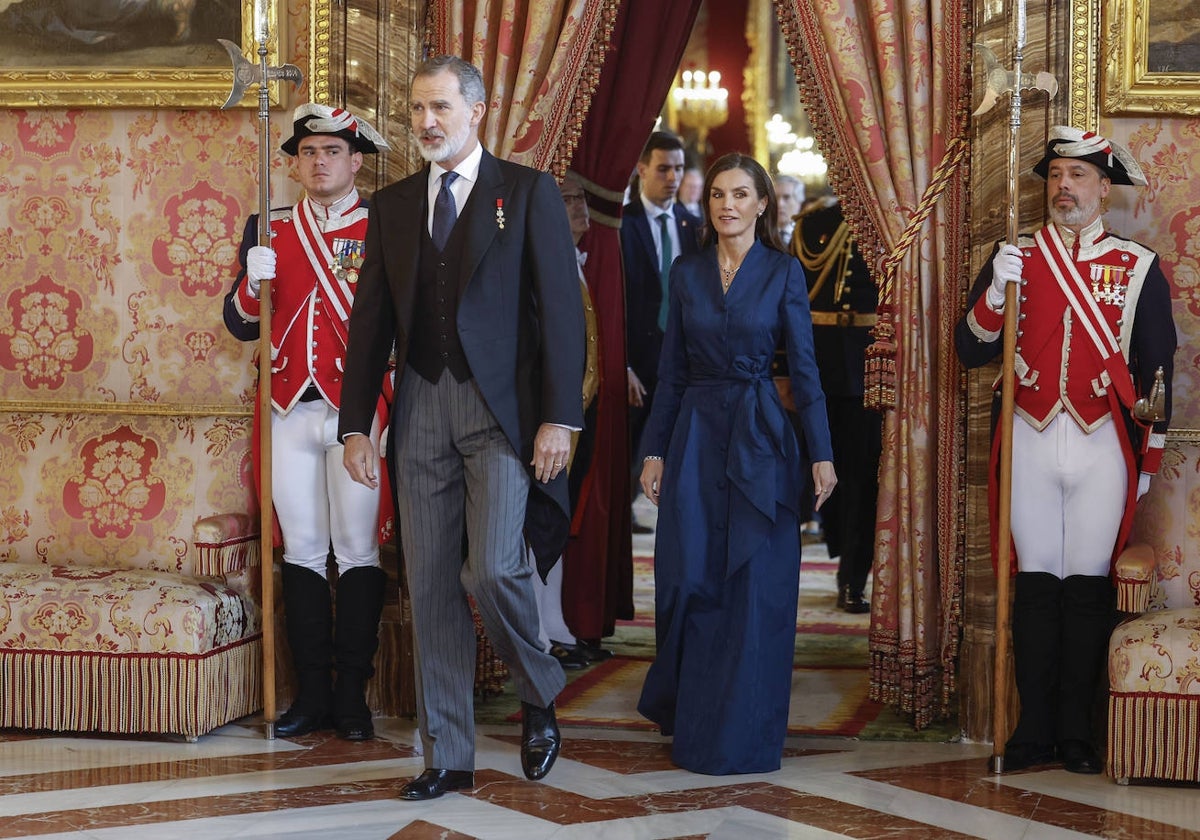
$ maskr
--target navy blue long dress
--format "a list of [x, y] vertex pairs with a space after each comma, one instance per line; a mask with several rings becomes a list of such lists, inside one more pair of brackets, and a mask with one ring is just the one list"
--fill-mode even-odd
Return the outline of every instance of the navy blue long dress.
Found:
[[673, 738], [672, 759], [681, 768], [708, 774], [769, 772], [780, 767], [788, 717], [796, 625], [800, 546], [798, 514], [802, 481], [798, 443], [770, 375], [770, 363], [781, 338], [785, 339], [797, 410], [813, 461], [833, 460], [825, 406], [814, 357], [807, 288], [797, 259], [756, 242], [747, 254], [727, 294], [722, 293], [715, 246], [676, 261], [671, 271], [669, 315], [659, 369], [659, 384], [643, 440], [642, 455], [664, 456], [655, 552], [656, 658], [648, 671], [638, 710]]

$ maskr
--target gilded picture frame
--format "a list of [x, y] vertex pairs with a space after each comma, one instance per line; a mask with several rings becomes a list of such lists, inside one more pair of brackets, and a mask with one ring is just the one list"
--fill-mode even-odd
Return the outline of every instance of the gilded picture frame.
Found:
[[1105, 114], [1158, 113], [1181, 115], [1200, 115], [1200, 20], [1195, 19], [1194, 4], [1188, 0], [1103, 0], [1102, 110]]
[[[9, 108], [32, 107], [156, 107], [201, 108], [220, 107], [229, 96], [233, 81], [232, 61], [217, 37], [242, 45], [244, 56], [256, 62], [258, 45], [254, 39], [254, 0], [186, 0], [174, 3], [151, 0], [141, 3], [121, 3], [87, 0], [34, 3], [29, 0], [0, 0], [0, 105]], [[281, 64], [279, 43], [287, 43], [280, 28], [286, 19], [285, 0], [268, 0], [266, 6], [269, 35], [267, 60], [272, 67]], [[279, 85], [272, 85], [272, 105], [279, 105]], [[240, 106], [257, 106], [256, 96], [246, 96]]]

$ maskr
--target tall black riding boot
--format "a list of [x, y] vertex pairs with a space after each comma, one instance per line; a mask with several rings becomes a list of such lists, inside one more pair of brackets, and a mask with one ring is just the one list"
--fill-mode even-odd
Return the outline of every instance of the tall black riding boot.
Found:
[[345, 740], [358, 741], [370, 739], [374, 734], [371, 712], [365, 700], [365, 684], [374, 673], [373, 658], [378, 646], [378, 633], [387, 582], [386, 573], [379, 567], [357, 567], [340, 574], [336, 589], [337, 601], [335, 642], [336, 656], [336, 677], [333, 699], [334, 720], [338, 735]]
[[1005, 747], [1004, 769], [1015, 770], [1052, 761], [1057, 740], [1055, 728], [1059, 691], [1062, 580], [1052, 574], [1040, 572], [1022, 572], [1015, 575], [1013, 604], [1011, 621], [1015, 678], [1021, 706], [1017, 725]]
[[328, 582], [319, 574], [305, 567], [284, 563], [282, 571], [283, 591], [288, 637], [298, 685], [297, 694], [290, 708], [276, 721], [275, 732], [282, 737], [297, 736], [330, 727], [332, 646], [332, 604]]
[[1102, 771], [1102, 765], [1093, 745], [1093, 712], [1099, 680], [1104, 671], [1115, 608], [1112, 584], [1107, 576], [1071, 575], [1063, 581], [1062, 663], [1060, 700], [1057, 723], [1059, 749], [1066, 770], [1078, 773], [1096, 774]]

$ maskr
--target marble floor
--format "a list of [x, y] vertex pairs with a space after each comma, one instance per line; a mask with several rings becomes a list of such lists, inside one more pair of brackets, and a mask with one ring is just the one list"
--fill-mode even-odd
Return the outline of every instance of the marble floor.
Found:
[[985, 769], [989, 746], [958, 743], [864, 742], [833, 738], [790, 739], [781, 771], [734, 777], [701, 777], [672, 767], [664, 739], [647, 733], [567, 728], [561, 759], [544, 782], [530, 782], [521, 777], [516, 726], [486, 727], [480, 733], [475, 789], [421, 804], [396, 799], [403, 782], [423, 769], [411, 721], [381, 719], [375, 741], [353, 745], [326, 734], [267, 741], [260, 721], [247, 719], [201, 738], [197, 743], [101, 738], [0, 735], [0, 836], [110, 840], [227, 840], [231, 838], [310, 838], [324, 840], [383, 840], [387, 838], [482, 838], [489, 840], [616, 838], [959, 838], [1200, 838], [1200, 792], [1196, 788], [1119, 786], [1103, 776], [1076, 776], [1055, 768], [994, 777]]
[[[377, 718], [377, 739], [352, 745], [328, 733], [268, 741], [261, 718], [248, 718], [189, 743], [167, 739], [65, 737], [0, 731], [0, 836], [108, 840], [230, 840], [234, 838], [287, 838], [321, 840], [457, 839], [508, 840], [653, 840], [657, 838], [880, 838], [1113, 838], [1120, 840], [1200, 838], [1200, 787], [1120, 786], [1105, 776], [1077, 776], [1053, 767], [996, 777], [987, 771], [988, 744], [874, 741], [827, 737], [789, 738], [781, 770], [768, 774], [727, 777], [700, 776], [673, 767], [666, 739], [645, 731], [565, 726], [562, 757], [544, 782], [528, 782], [520, 772], [518, 724], [480, 727], [475, 788], [421, 804], [397, 800], [400, 785], [424, 769], [413, 721]], [[636, 552], [653, 551], [653, 536], [636, 537]], [[653, 521], [653, 509], [642, 510], [644, 521]]]

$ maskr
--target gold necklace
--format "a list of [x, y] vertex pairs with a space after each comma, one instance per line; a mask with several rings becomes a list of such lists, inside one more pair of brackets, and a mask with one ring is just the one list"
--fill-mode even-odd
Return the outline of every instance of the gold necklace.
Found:
[[744, 256], [739, 260], [737, 264], [730, 268], [727, 268], [719, 265], [720, 272], [722, 277], [722, 285], [724, 293], [728, 291], [744, 259]]

